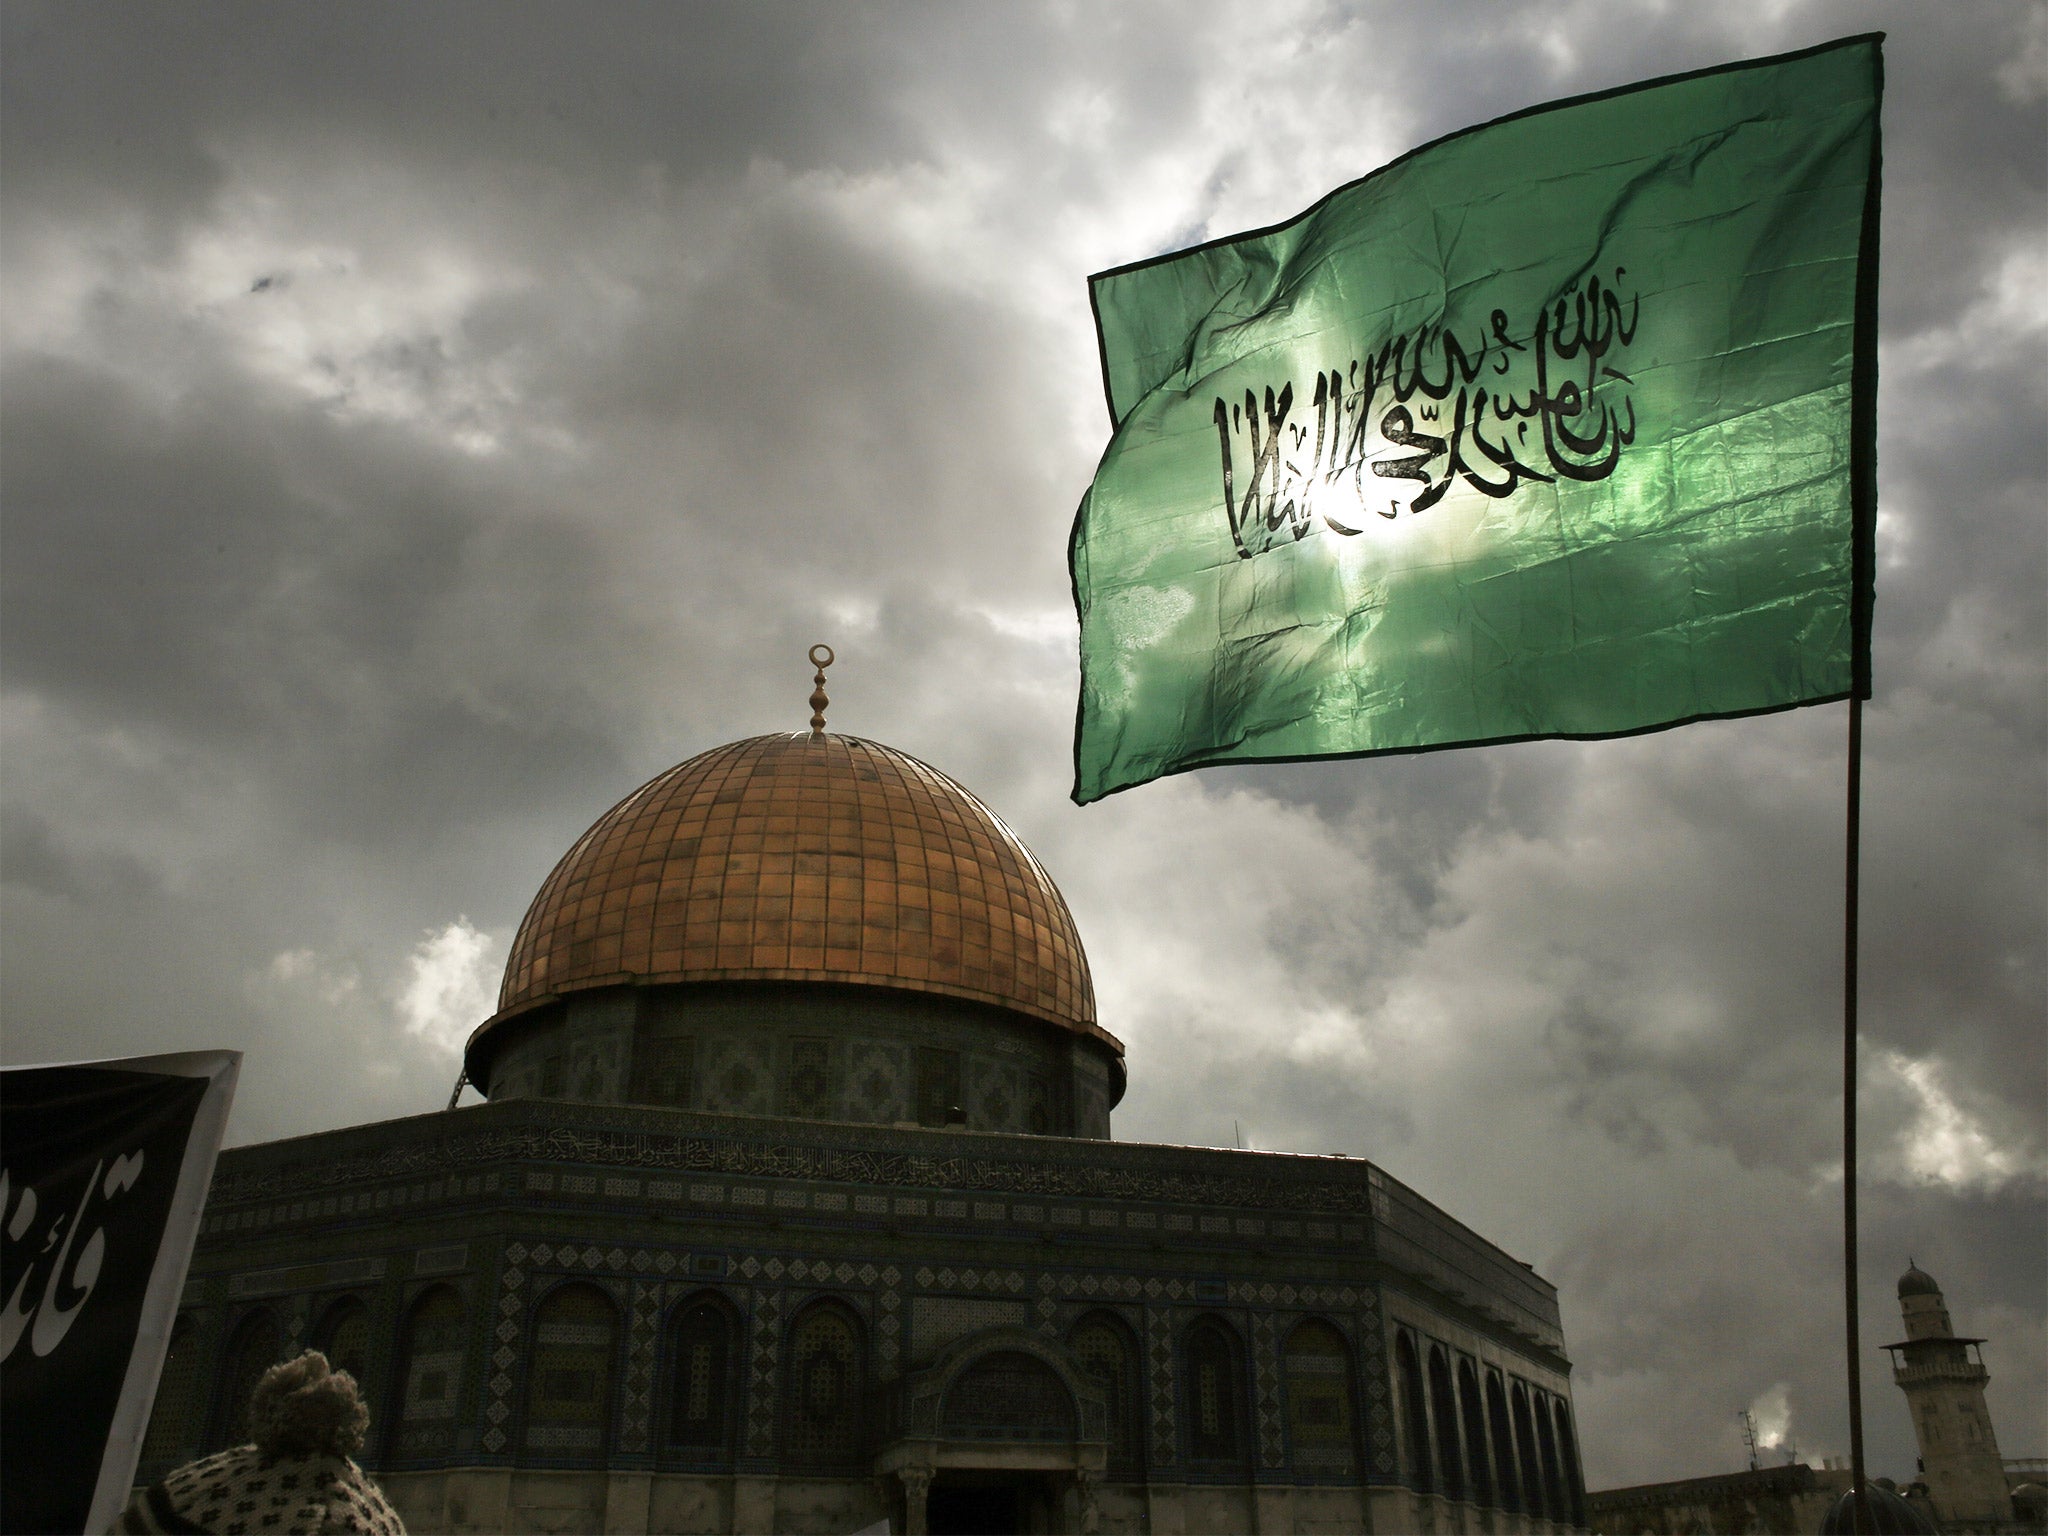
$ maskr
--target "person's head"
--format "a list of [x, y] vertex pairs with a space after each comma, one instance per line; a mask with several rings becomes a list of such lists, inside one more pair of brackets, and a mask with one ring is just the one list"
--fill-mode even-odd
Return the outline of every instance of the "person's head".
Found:
[[353, 1378], [347, 1371], [333, 1371], [324, 1355], [310, 1349], [294, 1359], [271, 1366], [262, 1376], [252, 1394], [248, 1421], [252, 1440], [261, 1454], [270, 1458], [313, 1455], [352, 1457], [362, 1446], [370, 1417]]

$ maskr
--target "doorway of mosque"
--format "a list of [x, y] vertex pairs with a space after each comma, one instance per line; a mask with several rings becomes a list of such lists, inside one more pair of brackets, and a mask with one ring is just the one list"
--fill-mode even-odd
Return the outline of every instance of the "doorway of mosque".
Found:
[[946, 1470], [935, 1476], [927, 1498], [927, 1529], [934, 1536], [1020, 1536], [1055, 1531], [1057, 1503], [1051, 1480], [1045, 1474], [962, 1470]]

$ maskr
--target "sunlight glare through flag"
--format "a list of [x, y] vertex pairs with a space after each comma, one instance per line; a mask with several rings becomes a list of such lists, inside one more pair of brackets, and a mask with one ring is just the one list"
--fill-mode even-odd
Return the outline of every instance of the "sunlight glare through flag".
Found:
[[1875, 454], [1875, 301], [1881, 37], [1870, 35], [1541, 107], [1441, 139], [1335, 192], [1290, 222], [1099, 274], [1090, 281], [1114, 434], [1076, 518], [1070, 556], [1081, 634], [1082, 684], [1075, 743], [1077, 802], [1205, 764], [1367, 754], [1549, 736], [1602, 737], [1867, 694]]

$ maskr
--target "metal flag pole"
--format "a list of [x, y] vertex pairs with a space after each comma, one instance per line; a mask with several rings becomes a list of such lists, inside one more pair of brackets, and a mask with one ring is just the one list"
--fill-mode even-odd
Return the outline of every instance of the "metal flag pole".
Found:
[[1858, 914], [1862, 732], [1862, 697], [1853, 691], [1849, 700], [1845, 886], [1843, 1091], [1843, 1146], [1844, 1275], [1850, 1439], [1855, 1531], [1875, 1531], [1865, 1484], [1858, 1285], [1857, 1156], [1858, 1032], [1857, 1020]]

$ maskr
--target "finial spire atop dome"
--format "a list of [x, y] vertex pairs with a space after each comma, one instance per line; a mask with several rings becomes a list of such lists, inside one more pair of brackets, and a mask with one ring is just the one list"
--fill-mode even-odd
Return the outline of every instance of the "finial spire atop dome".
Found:
[[809, 700], [812, 711], [810, 723], [813, 736], [824, 735], [825, 720], [824, 711], [829, 703], [825, 690], [825, 669], [836, 659], [834, 651], [829, 645], [817, 644], [811, 647], [808, 656], [816, 670], [814, 678], [814, 690]]

